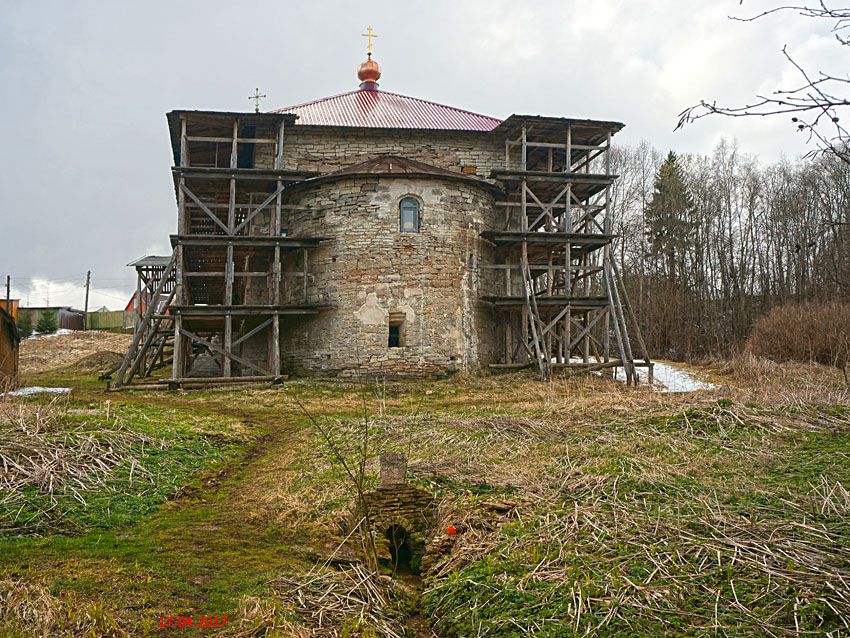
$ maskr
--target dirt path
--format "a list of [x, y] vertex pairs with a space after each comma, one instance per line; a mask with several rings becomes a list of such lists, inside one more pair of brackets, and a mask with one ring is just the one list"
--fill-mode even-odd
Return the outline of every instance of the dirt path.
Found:
[[217, 414], [259, 426], [264, 433], [241, 459], [183, 489], [178, 496], [135, 525], [121, 529], [96, 530], [83, 536], [0, 541], [0, 577], [44, 584], [52, 594], [75, 605], [102, 605], [109, 618], [135, 635], [148, 635], [157, 628], [161, 615], [224, 615], [237, 619], [245, 596], [263, 594], [269, 582], [287, 570], [308, 568], [322, 551], [323, 539], [293, 526], [290, 514], [294, 506], [287, 488], [298, 475], [297, 450], [309, 440], [304, 419], [281, 392], [262, 397], [257, 401], [238, 401], [224, 393], [211, 398], [194, 395], [117, 395], [80, 389], [76, 397], [91, 400], [108, 400], [141, 407], [154, 403], [189, 412], [203, 408], [205, 414]]

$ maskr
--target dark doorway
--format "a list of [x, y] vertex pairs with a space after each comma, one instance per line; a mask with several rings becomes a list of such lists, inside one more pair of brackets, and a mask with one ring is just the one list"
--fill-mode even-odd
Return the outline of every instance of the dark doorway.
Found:
[[387, 529], [385, 535], [389, 543], [389, 549], [392, 560], [392, 565], [394, 573], [408, 574], [412, 572], [411, 565], [412, 553], [409, 541], [409, 533], [402, 527], [398, 525], [394, 525]]

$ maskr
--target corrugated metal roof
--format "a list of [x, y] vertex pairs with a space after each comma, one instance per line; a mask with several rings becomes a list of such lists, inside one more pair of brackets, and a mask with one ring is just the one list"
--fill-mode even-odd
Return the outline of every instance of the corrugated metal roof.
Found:
[[171, 258], [170, 256], [161, 256], [149, 255], [136, 260], [126, 265], [129, 267], [163, 267], [167, 266]]
[[278, 109], [273, 113], [296, 113], [299, 117], [296, 124], [307, 125], [377, 128], [433, 129], [440, 130], [490, 131], [501, 123], [499, 119], [429, 101], [384, 91], [361, 89], [301, 104]]

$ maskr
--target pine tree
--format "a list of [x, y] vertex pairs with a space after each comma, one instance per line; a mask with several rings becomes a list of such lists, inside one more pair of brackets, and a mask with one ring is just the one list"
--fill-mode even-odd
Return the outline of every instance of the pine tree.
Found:
[[46, 309], [38, 313], [39, 315], [36, 327], [36, 331], [42, 334], [47, 334], [56, 332], [57, 328], [57, 311]]
[[689, 220], [692, 203], [676, 154], [671, 150], [660, 168], [655, 180], [653, 196], [646, 214], [647, 231], [651, 255], [656, 259], [662, 258], [665, 264], [666, 274], [674, 284], [682, 274], [680, 261], [695, 231], [694, 223]]
[[25, 338], [31, 336], [33, 331], [32, 320], [30, 312], [21, 310], [20, 309], [17, 324], [18, 330], [21, 338]]

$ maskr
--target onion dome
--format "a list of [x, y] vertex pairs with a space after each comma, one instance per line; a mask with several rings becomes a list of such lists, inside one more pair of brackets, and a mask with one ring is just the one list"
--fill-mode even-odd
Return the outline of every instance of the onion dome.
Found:
[[362, 90], [369, 90], [373, 91], [378, 89], [377, 81], [381, 76], [381, 68], [379, 64], [371, 58], [371, 53], [367, 53], [367, 59], [359, 66], [357, 74], [361, 83], [359, 88]]

